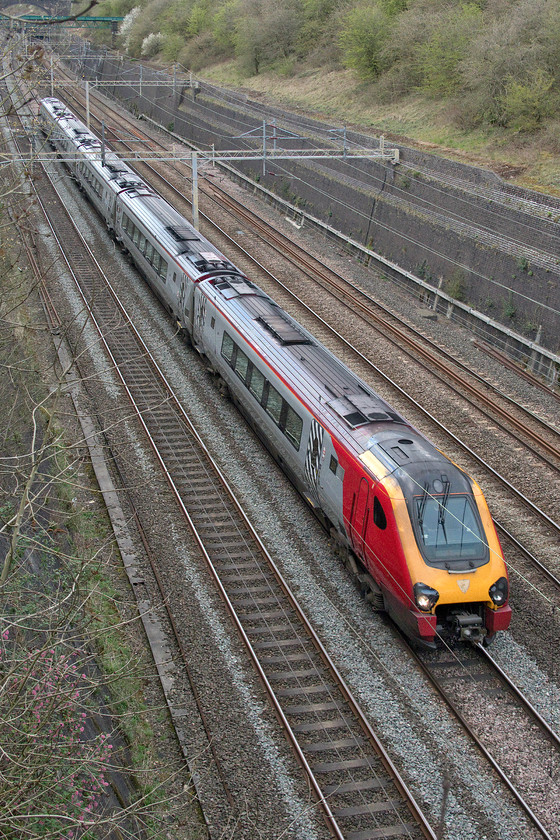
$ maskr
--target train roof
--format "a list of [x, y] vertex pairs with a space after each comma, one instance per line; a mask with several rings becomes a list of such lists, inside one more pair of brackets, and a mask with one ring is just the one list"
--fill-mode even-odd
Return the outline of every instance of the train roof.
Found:
[[241, 280], [245, 279], [238, 269], [177, 211], [158, 194], [148, 189], [139, 191], [131, 190], [120, 195], [125, 211], [142, 224], [161, 244], [187, 274], [196, 279], [210, 272], [225, 273], [239, 276]]
[[376, 477], [391, 473], [397, 474], [402, 487], [407, 487], [407, 495], [413, 495], [429, 481], [441, 476], [451, 482], [452, 492], [464, 492], [469, 489], [468, 478], [384, 400], [364, 383], [336, 357], [257, 286], [243, 277], [218, 277], [203, 283], [202, 287], [229, 321], [286, 382], [323, 425], [330, 427], [353, 454], [357, 455]]
[[401, 435], [405, 429], [412, 430], [407, 421], [401, 416], [382, 398], [369, 388], [325, 347], [260, 289], [245, 278], [221, 277], [212, 279], [204, 284], [205, 291], [242, 335], [280, 374], [298, 395], [305, 394], [304, 399], [313, 405], [315, 412], [328, 419], [343, 432], [348, 441], [353, 441], [358, 450], [366, 449], [372, 434], [393, 433], [396, 427]]
[[123, 161], [110, 149], [103, 150], [103, 146], [99, 138], [90, 131], [84, 123], [80, 120], [59, 100], [55, 98], [42, 99], [41, 104], [49, 111], [76, 148], [93, 167], [101, 178], [116, 192], [134, 189], [152, 194], [153, 190]]

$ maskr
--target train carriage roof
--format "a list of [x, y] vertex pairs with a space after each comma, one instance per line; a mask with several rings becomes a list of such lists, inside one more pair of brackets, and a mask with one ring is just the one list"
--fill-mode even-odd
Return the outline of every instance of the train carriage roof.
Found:
[[210, 272], [239, 273], [237, 268], [222, 254], [179, 213], [159, 195], [147, 187], [140, 190], [131, 189], [122, 193], [121, 198], [127, 213], [144, 225], [179, 264], [183, 270], [195, 279]]
[[323, 425], [332, 430], [378, 479], [389, 473], [395, 474], [408, 498], [420, 491], [428, 480], [449, 480], [453, 493], [469, 491], [469, 478], [382, 398], [369, 388], [335, 356], [261, 290], [244, 277], [211, 279], [203, 284], [202, 288], [240, 333], [280, 375]]
[[362, 452], [372, 444], [372, 436], [387, 435], [391, 438], [416, 433], [402, 417], [387, 403], [368, 387], [326, 348], [261, 290], [243, 278], [231, 277], [212, 280], [204, 284], [206, 292], [245, 338], [280, 374], [296, 393], [300, 394], [316, 416], [338, 430], [355, 451]]

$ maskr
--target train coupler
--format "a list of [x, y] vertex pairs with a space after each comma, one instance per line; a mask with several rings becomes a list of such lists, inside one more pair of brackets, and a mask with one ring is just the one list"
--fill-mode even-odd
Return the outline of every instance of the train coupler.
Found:
[[454, 613], [449, 616], [448, 619], [452, 633], [458, 639], [475, 643], [481, 642], [486, 635], [487, 631], [480, 616], [474, 613], [463, 613]]

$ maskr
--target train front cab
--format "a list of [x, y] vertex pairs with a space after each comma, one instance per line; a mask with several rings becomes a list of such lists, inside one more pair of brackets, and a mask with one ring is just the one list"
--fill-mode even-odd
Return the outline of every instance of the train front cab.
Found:
[[468, 563], [448, 564], [448, 568], [438, 568], [427, 563], [421, 553], [401, 487], [395, 479], [389, 476], [383, 479], [377, 489], [380, 499], [383, 495], [395, 518], [409, 578], [408, 586], [404, 579], [392, 581], [384, 593], [388, 611], [407, 634], [430, 646], [438, 634], [472, 642], [488, 642], [498, 630], [507, 630], [511, 619], [511, 610], [508, 604], [509, 583], [500, 545], [486, 502], [479, 488], [473, 482], [473, 494], [482, 527], [481, 537], [487, 544], [487, 553], [484, 563], [470, 567]]
[[[407, 635], [425, 645], [433, 646], [437, 635], [441, 633], [452, 638], [473, 641], [489, 641], [497, 631], [508, 629], [512, 612], [508, 604], [508, 578], [500, 546], [485, 499], [477, 485], [472, 481], [473, 496], [488, 549], [486, 561], [470, 569], [468, 562], [459, 564], [460, 568], [439, 568], [426, 562], [418, 546], [407, 503], [399, 483], [370, 452], [362, 459], [384, 477], [372, 484], [367, 502], [363, 503], [364, 513], [360, 513], [359, 491], [352, 514], [351, 532], [354, 548], [382, 590], [386, 610]], [[362, 531], [357, 524], [356, 516], [364, 523]], [[364, 475], [360, 486], [366, 486]]]

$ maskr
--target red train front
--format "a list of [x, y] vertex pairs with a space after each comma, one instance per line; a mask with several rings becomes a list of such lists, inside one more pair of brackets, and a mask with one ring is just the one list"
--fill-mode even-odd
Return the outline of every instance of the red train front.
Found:
[[408, 635], [431, 645], [438, 633], [450, 633], [455, 637], [472, 641], [489, 640], [495, 632], [509, 627], [511, 611], [508, 605], [508, 577], [500, 545], [486, 502], [478, 486], [425, 439], [409, 427], [396, 428], [395, 422], [390, 429], [379, 427], [368, 440], [368, 448], [356, 459], [338, 447], [340, 462], [346, 465], [343, 496], [344, 520], [353, 550], [381, 590], [386, 610]]

